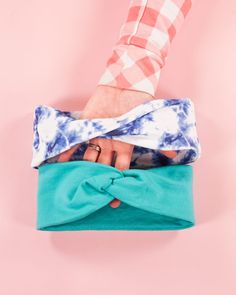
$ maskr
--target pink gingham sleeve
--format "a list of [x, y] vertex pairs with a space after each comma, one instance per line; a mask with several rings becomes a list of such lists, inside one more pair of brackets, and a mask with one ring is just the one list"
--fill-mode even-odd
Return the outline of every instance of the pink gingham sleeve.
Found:
[[157, 94], [157, 89], [160, 76], [160, 71], [166, 62], [171, 42], [180, 28], [190, 9], [192, 4], [192, 0], [132, 0], [129, 7], [127, 18], [120, 30], [118, 41], [112, 49], [112, 54], [106, 64], [105, 69], [100, 78], [98, 85], [107, 85], [123, 89], [127, 89], [139, 91], [143, 91], [155, 97]]

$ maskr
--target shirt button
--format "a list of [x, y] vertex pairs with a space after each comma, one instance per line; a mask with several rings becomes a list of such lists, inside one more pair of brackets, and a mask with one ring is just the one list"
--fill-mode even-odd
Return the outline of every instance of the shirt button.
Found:
[[118, 208], [120, 205], [121, 201], [119, 199], [115, 199], [113, 200], [109, 203], [110, 207], [114, 208]]

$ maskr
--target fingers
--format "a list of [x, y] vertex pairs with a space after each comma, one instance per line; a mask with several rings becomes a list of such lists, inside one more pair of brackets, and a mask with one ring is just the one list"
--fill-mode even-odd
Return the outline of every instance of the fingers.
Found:
[[[116, 153], [115, 163], [115, 167], [120, 170], [124, 170], [129, 169], [133, 151], [134, 146], [129, 144], [124, 143], [120, 142], [122, 143], [117, 142], [118, 147]], [[114, 208], [118, 208], [120, 206], [121, 202], [120, 200], [115, 198], [114, 200], [113, 200], [109, 203], [110, 207]]]
[[116, 199], [114, 199], [109, 203], [110, 207], [114, 208], [118, 208], [120, 206], [121, 202], [120, 200], [115, 198]]
[[89, 142], [100, 146], [101, 148], [101, 152], [99, 152], [92, 148], [88, 146], [84, 154], [83, 159], [89, 161], [96, 162], [108, 165], [111, 165], [113, 160], [114, 154], [112, 143], [111, 139], [95, 138], [93, 140], [92, 138]]
[[102, 149], [102, 150], [98, 158], [97, 162], [100, 163], [108, 165], [111, 165], [113, 160], [114, 152], [110, 150]]
[[120, 170], [122, 170], [129, 169], [132, 155], [132, 151], [130, 150], [126, 151], [118, 151], [117, 154], [115, 163], [115, 167]]
[[175, 151], [165, 151], [163, 150], [159, 152], [162, 154], [163, 154], [169, 158], [171, 158], [171, 159], [175, 157], [177, 154], [177, 152]]
[[[108, 165], [112, 165], [115, 156], [115, 167], [120, 170], [129, 169], [130, 164], [133, 150], [133, 146], [129, 144], [113, 140], [113, 141], [105, 139], [93, 139], [89, 142], [100, 145], [102, 149], [100, 155], [95, 149], [87, 148], [84, 154], [83, 159], [88, 161], [97, 162]], [[77, 143], [75, 146], [64, 152], [59, 155], [57, 162], [64, 162], [69, 161], [70, 158], [79, 146]], [[168, 151], [162, 150], [161, 153], [170, 158], [174, 158], [178, 153], [175, 151]]]
[[[90, 148], [91, 147], [88, 147], [85, 152], [83, 156], [83, 160], [87, 161], [96, 162], [98, 158], [99, 154], [99, 152], [94, 149]], [[90, 141], [91, 143], [93, 142], [91, 141]]]
[[100, 138], [95, 138], [89, 141], [92, 143], [101, 147], [101, 151], [100, 153], [94, 149], [90, 147], [87, 148], [84, 154], [83, 159], [89, 161], [96, 162], [108, 165], [112, 165], [114, 161], [114, 165], [117, 169], [122, 170], [129, 169], [131, 159], [134, 146], [120, 141], [108, 139]]
[[[83, 159], [89, 161], [96, 162], [108, 165], [112, 165], [115, 161], [115, 167], [120, 170], [130, 169], [129, 168], [133, 150], [133, 145], [118, 141], [109, 139], [99, 138], [94, 138], [89, 142], [100, 146], [101, 150], [100, 153], [90, 147], [87, 148], [84, 154]], [[121, 202], [119, 199], [115, 198], [108, 204], [113, 208], [117, 208], [120, 206]]]

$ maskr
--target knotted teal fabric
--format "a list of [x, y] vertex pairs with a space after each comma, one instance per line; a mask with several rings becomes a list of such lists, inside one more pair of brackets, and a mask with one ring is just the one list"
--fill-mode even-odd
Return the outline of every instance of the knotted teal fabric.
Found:
[[[70, 162], [45, 164], [38, 168], [39, 178], [37, 200], [37, 229], [42, 230], [56, 231], [75, 230], [172, 230], [188, 228], [194, 225], [193, 199], [192, 192], [192, 167], [189, 165], [178, 165], [153, 168], [145, 170], [139, 169], [130, 169], [121, 171], [109, 165], [87, 161], [68, 161]], [[119, 208], [112, 208], [109, 204], [115, 197], [121, 201]]]

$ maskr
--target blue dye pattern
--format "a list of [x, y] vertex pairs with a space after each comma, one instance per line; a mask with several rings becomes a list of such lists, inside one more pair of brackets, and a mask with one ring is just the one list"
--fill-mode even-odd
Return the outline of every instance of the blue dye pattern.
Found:
[[[80, 112], [76, 112], [62, 111], [51, 106], [39, 105], [35, 108], [33, 124], [33, 145], [32, 143], [33, 154], [31, 166], [35, 168], [45, 163], [52, 163], [57, 161], [58, 155], [76, 145], [80, 144], [77, 149], [71, 157], [69, 161], [82, 160], [89, 140], [96, 137], [114, 139], [134, 145], [130, 168], [140, 168], [157, 167], [167, 165], [185, 164], [193, 162], [200, 157], [201, 150], [197, 134], [196, 127], [194, 108], [192, 101], [186, 97], [181, 99], [157, 99], [140, 104], [128, 112], [118, 117], [102, 119], [86, 119], [80, 120]], [[161, 153], [162, 150], [173, 150], [178, 153], [173, 159], [169, 158]]]

